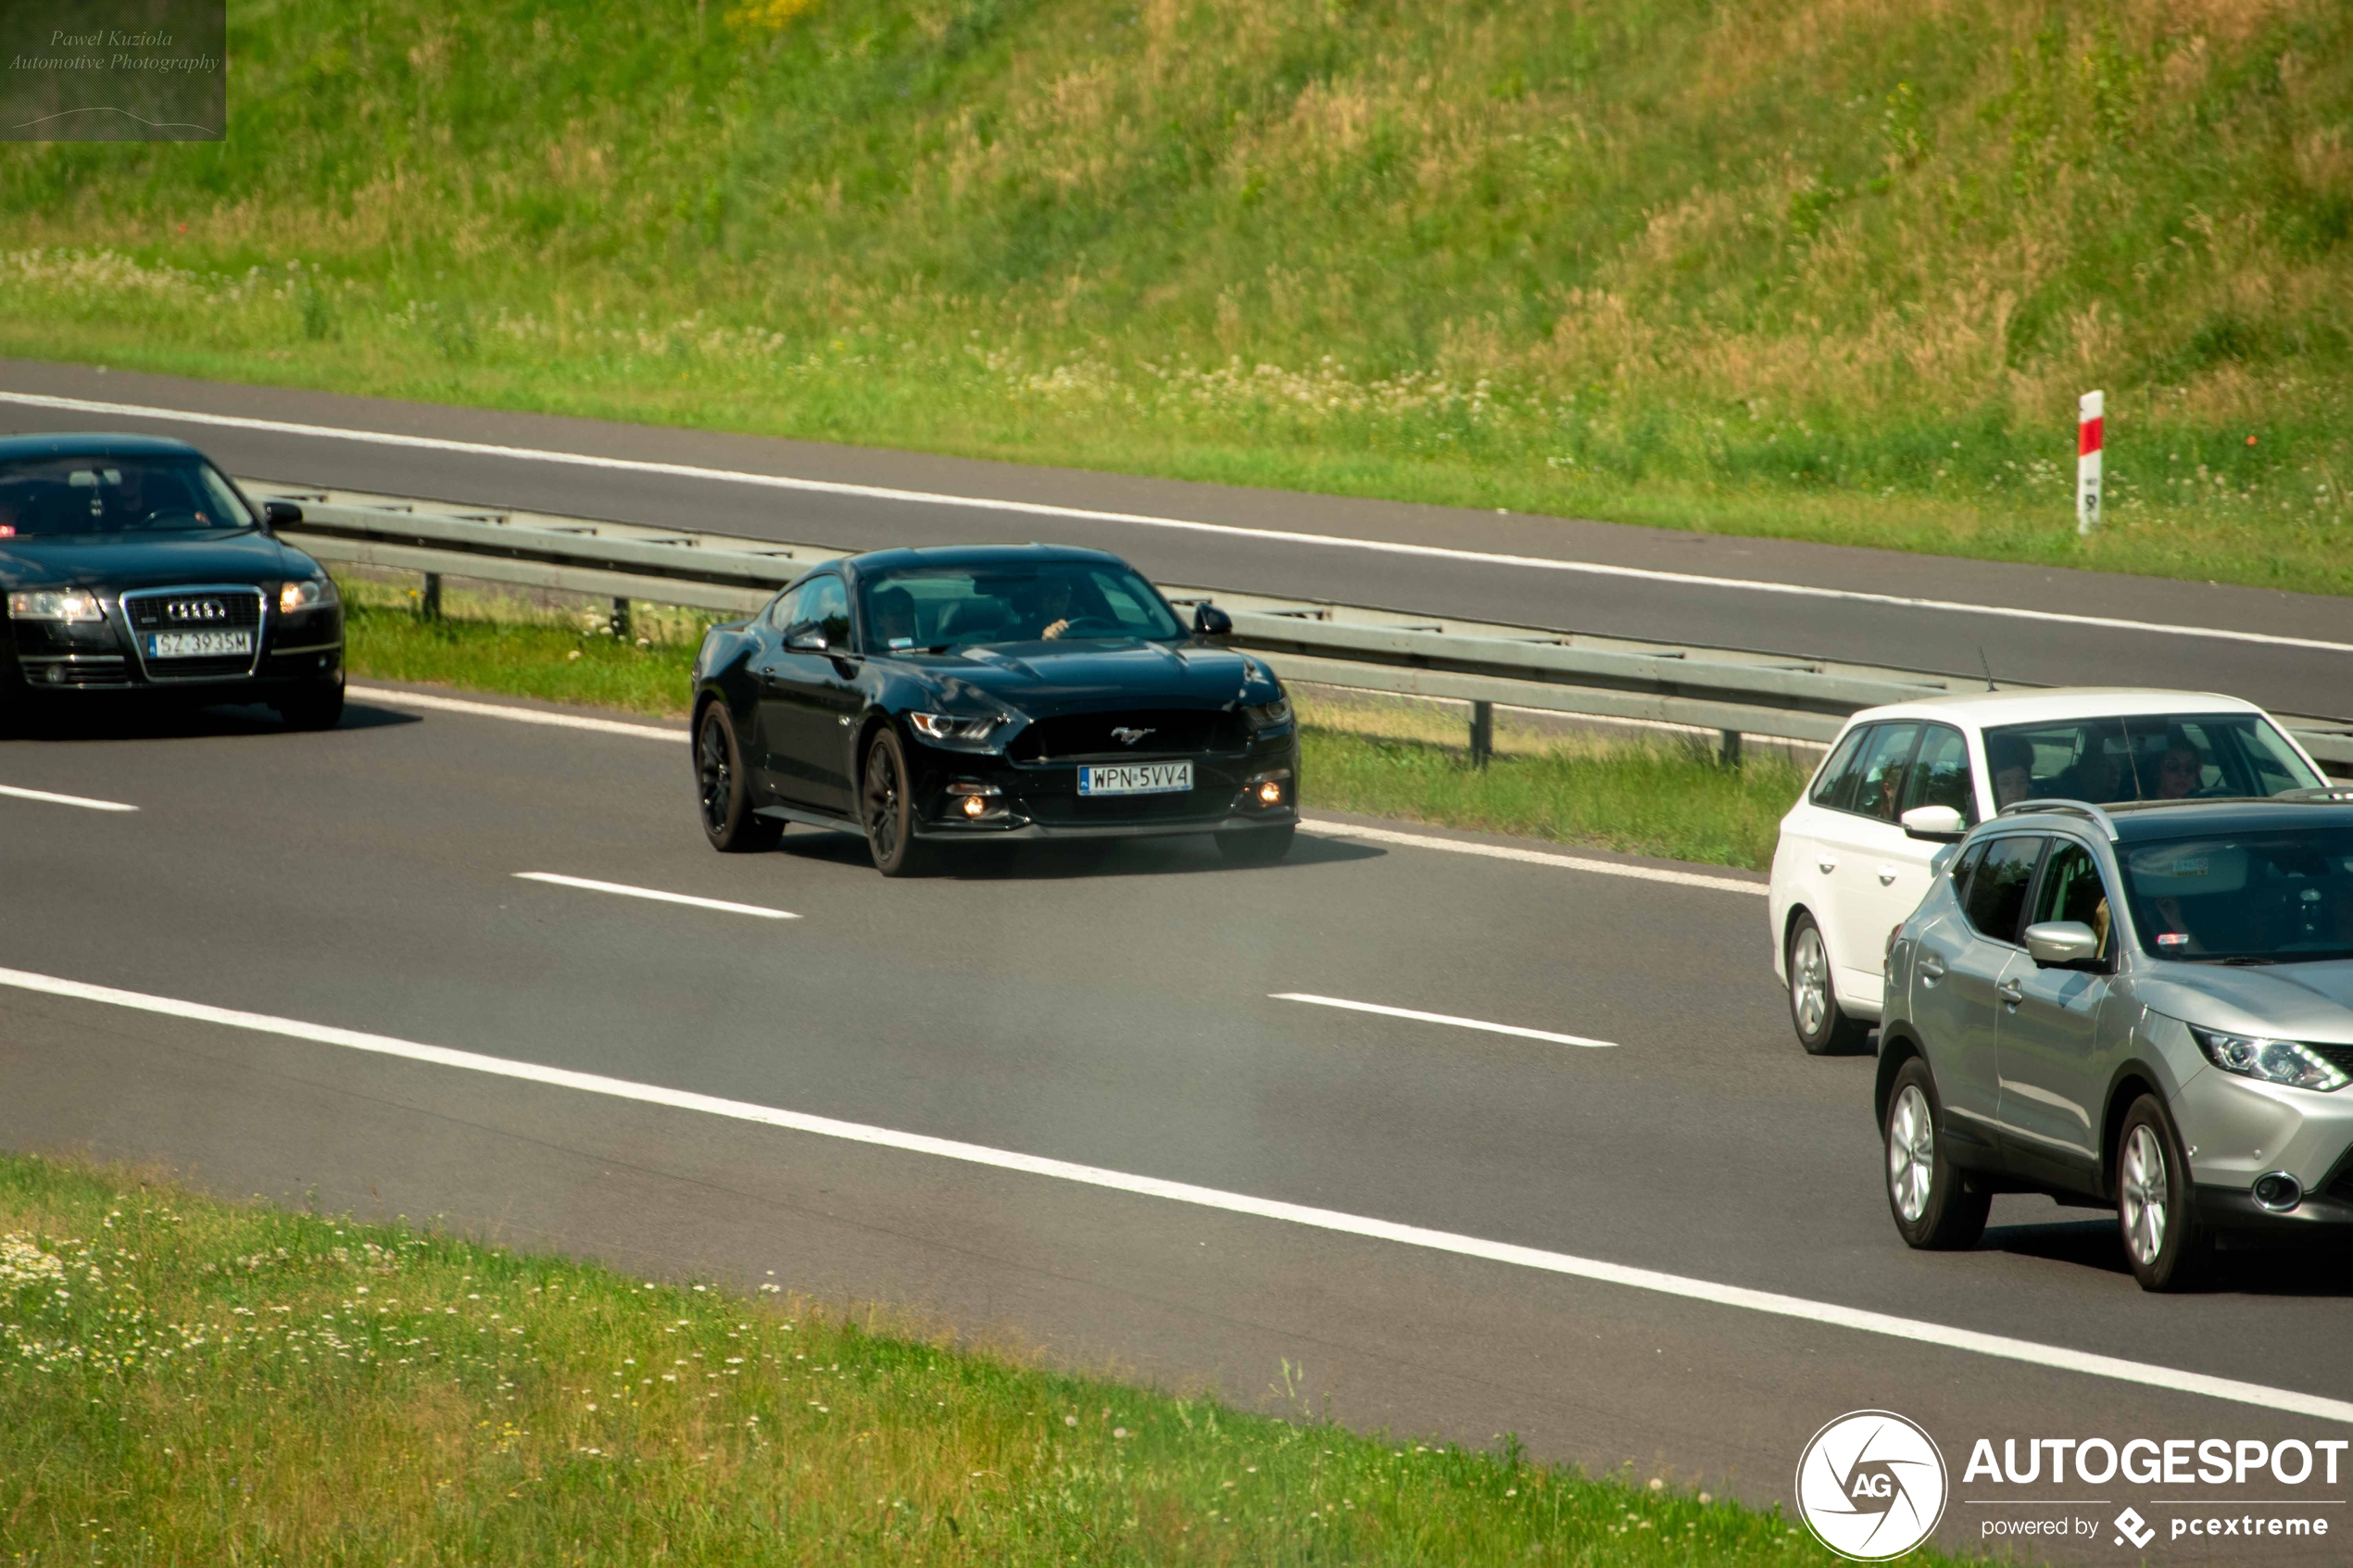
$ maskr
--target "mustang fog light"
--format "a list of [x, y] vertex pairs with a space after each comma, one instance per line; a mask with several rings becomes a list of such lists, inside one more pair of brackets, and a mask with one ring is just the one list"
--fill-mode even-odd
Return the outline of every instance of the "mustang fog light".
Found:
[[1279, 781], [1266, 780], [1258, 785], [1257, 797], [1262, 805], [1271, 806], [1279, 804], [1282, 798], [1282, 786]]
[[993, 785], [965, 781], [956, 781], [946, 785], [945, 793], [959, 803], [957, 808], [967, 820], [976, 820], [994, 814], [1002, 814], [1003, 805], [999, 788]]
[[1252, 804], [1264, 808], [1271, 808], [1283, 803], [1291, 773], [1289, 769], [1279, 769], [1252, 776], [1244, 783], [1244, 793]]
[[985, 797], [974, 794], [963, 797], [963, 809], [967, 818], [976, 818], [985, 814], [988, 809], [988, 804]]

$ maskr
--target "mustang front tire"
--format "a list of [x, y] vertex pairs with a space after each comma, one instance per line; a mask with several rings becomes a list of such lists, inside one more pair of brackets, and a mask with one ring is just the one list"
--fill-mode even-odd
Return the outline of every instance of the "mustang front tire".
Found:
[[927, 848], [915, 835], [916, 810], [910, 784], [911, 775], [901, 744], [894, 732], [885, 729], [877, 734], [867, 753], [860, 795], [861, 813], [874, 863], [887, 878], [921, 874], [929, 863]]
[[740, 748], [724, 705], [714, 701], [706, 707], [697, 728], [694, 752], [700, 820], [711, 847], [723, 852], [755, 852], [774, 847], [782, 834], [782, 822], [754, 815]]

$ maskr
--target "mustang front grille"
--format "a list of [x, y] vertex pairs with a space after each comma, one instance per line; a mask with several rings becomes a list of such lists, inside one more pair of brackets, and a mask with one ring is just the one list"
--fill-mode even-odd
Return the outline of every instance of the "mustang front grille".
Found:
[[1239, 714], [1209, 709], [1114, 712], [1057, 716], [1034, 721], [1015, 736], [1008, 753], [1014, 761], [1111, 760], [1242, 750], [1247, 741]]

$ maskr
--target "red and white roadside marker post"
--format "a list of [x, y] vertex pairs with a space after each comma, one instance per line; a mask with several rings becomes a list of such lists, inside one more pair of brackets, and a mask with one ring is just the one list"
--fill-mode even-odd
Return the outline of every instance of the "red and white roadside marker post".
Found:
[[2094, 390], [2082, 395], [2079, 401], [2079, 449], [2076, 502], [2079, 535], [2089, 536], [2099, 530], [2101, 506], [2104, 393]]

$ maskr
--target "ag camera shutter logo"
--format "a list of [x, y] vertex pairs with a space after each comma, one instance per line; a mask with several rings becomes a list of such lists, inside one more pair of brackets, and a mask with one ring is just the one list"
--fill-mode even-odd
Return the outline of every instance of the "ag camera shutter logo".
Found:
[[1944, 1512], [1949, 1491], [1948, 1474], [1940, 1450], [1923, 1428], [1891, 1411], [1870, 1410], [1850, 1412], [1824, 1425], [1807, 1443], [1797, 1466], [1795, 1495], [1800, 1514], [1822, 1544], [1836, 1554], [1857, 1562], [1878, 1562], [1907, 1552], [1932, 1535]]

